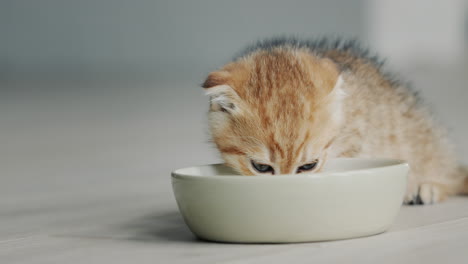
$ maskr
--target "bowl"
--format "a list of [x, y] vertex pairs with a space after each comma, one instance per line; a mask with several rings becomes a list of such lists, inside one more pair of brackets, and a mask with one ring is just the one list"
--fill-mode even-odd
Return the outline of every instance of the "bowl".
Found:
[[172, 186], [179, 209], [189, 229], [200, 239], [222, 242], [249, 243], [284, 243], [322, 241], [353, 238], [377, 234], [388, 230], [398, 213], [403, 201], [409, 168], [405, 161], [386, 159], [354, 159], [346, 158], [329, 160], [323, 172], [314, 174], [254, 176], [241, 176], [222, 164], [199, 166], [176, 170], [172, 174]]

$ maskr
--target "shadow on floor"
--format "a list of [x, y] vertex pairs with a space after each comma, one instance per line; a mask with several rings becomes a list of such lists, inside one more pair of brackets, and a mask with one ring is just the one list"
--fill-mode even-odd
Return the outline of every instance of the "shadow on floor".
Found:
[[170, 212], [150, 214], [138, 218], [122, 227], [131, 234], [126, 238], [130, 240], [149, 242], [173, 241], [176, 242], [198, 242], [202, 241], [195, 237], [188, 228], [184, 222], [179, 212], [175, 211]]

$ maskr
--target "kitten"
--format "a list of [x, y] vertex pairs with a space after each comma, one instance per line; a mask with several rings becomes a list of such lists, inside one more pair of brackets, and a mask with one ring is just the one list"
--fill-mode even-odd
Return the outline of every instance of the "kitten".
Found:
[[464, 183], [467, 173], [459, 166], [443, 129], [437, 126], [416, 95], [403, 83], [394, 79], [382, 71], [382, 62], [352, 42], [322, 40], [315, 42], [290, 39], [272, 39], [257, 44], [248, 48], [232, 62], [209, 74], [203, 86], [210, 97], [209, 123], [213, 140], [227, 164], [244, 175], [311, 173], [320, 171], [328, 159], [338, 157], [385, 157], [407, 160], [411, 168], [407, 190], [404, 202], [408, 204], [431, 204], [441, 201], [450, 195], [466, 192], [467, 187]]

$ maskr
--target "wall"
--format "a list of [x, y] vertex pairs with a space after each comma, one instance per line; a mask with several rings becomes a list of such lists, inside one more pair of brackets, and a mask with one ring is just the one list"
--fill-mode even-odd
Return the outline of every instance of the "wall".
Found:
[[312, 36], [327, 34], [337, 34], [365, 38], [364, 25], [364, 1], [359, 0], [345, 1], [336, 0], [324, 1], [312, 1], [302, 0], [286, 1], [274, 0], [246, 1], [227, 1], [205, 0], [201, 1], [97, 0], [64, 1], [54, 0], [5, 0], [0, 2], [0, 35], [2, 39], [0, 46], [0, 71], [9, 76], [14, 73], [120, 72], [143, 72], [156, 73], [159, 78], [176, 73], [180, 76], [201, 76], [213, 68], [222, 64], [244, 45], [260, 38], [282, 34]]

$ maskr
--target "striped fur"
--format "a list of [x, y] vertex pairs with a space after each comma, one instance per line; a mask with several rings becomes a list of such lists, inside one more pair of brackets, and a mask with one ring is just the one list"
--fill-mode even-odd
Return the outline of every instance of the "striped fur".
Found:
[[405, 202], [410, 203], [431, 203], [441, 201], [448, 195], [461, 192], [465, 175], [461, 173], [455, 157], [443, 129], [436, 125], [421, 103], [419, 97], [402, 82], [383, 72], [381, 60], [350, 42], [324, 40], [316, 42], [287, 39], [272, 39], [250, 47], [233, 61], [209, 75], [203, 85], [211, 100], [209, 119], [213, 140], [227, 164], [246, 176], [259, 174], [251, 165], [251, 161], [272, 166], [277, 174], [295, 174], [298, 167], [319, 158], [319, 163], [314, 172], [320, 171], [327, 159], [331, 157], [388, 157], [408, 160], [412, 168]]

